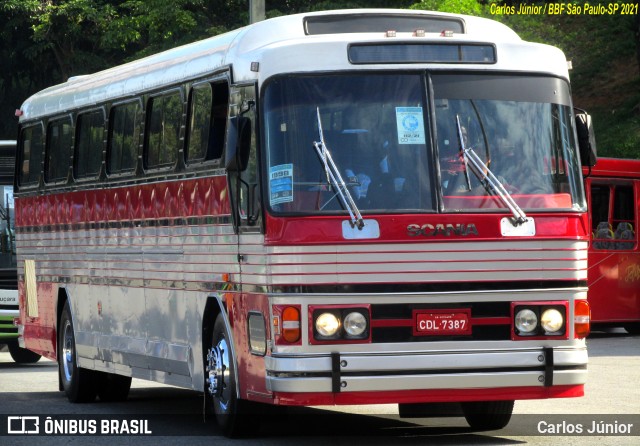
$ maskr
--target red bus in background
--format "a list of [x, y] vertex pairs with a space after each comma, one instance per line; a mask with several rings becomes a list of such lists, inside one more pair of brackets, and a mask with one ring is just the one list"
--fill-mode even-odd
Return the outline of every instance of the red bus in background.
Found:
[[604, 158], [598, 158], [596, 165], [590, 171], [587, 167], [583, 171], [590, 212], [590, 226], [592, 230], [592, 240], [589, 251], [588, 281], [589, 285], [588, 299], [590, 303], [592, 314], [592, 323], [602, 326], [623, 326], [629, 333], [636, 334], [640, 332], [640, 254], [637, 236], [640, 213], [640, 160]]

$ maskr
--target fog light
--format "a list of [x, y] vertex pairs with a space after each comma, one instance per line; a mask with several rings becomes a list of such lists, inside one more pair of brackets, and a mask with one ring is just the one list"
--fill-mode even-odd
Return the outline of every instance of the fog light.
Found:
[[538, 321], [536, 314], [532, 310], [528, 309], [524, 309], [517, 312], [515, 319], [515, 326], [520, 333], [528, 334], [533, 332], [536, 330]]
[[563, 316], [559, 310], [555, 309], [546, 309], [542, 314], [540, 319], [541, 325], [547, 333], [552, 333], [557, 332], [562, 329], [564, 324], [564, 320]]
[[321, 314], [316, 318], [315, 325], [316, 330], [321, 336], [326, 337], [330, 337], [335, 336], [338, 331], [340, 327], [340, 322], [336, 315], [327, 312]]
[[365, 332], [367, 328], [367, 319], [362, 313], [358, 312], [350, 312], [344, 319], [344, 329], [349, 336], [357, 337], [362, 336]]

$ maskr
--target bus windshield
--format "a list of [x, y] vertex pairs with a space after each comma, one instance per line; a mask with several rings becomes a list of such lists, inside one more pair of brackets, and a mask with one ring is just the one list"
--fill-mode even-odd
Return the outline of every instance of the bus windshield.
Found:
[[[462, 145], [475, 153], [521, 208], [529, 210], [545, 209], [582, 210], [585, 204], [577, 155], [568, 85], [560, 79], [522, 76], [402, 73], [314, 75], [283, 76], [270, 81], [264, 92], [264, 114], [269, 208], [275, 213], [345, 213], [353, 210], [340, 192], [341, 186], [328, 176], [326, 158], [328, 153], [357, 209], [364, 215], [375, 213], [397, 213], [505, 211], [505, 203], [486, 182], [486, 172], [468, 168], [461, 150]], [[317, 150], [321, 135], [323, 139], [322, 150]], [[428, 100], [427, 85], [434, 95]]]

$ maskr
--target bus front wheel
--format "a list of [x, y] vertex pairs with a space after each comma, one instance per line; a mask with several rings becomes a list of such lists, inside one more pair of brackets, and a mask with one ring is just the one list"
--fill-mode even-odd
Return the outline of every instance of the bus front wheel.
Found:
[[512, 415], [514, 404], [513, 400], [507, 401], [493, 401], [471, 402], [465, 402], [461, 403], [462, 410], [466, 420], [470, 427], [475, 430], [495, 430], [504, 428], [509, 422]]
[[234, 356], [231, 347], [231, 337], [221, 313], [216, 319], [214, 326], [211, 345], [207, 353], [206, 372], [206, 383], [205, 388], [208, 395], [212, 400], [213, 411], [218, 424], [226, 437], [236, 437], [245, 435], [254, 430], [257, 423], [257, 417], [252, 418], [254, 422], [250, 422], [250, 415], [248, 410], [250, 402], [238, 398]]
[[77, 353], [75, 341], [75, 337], [71, 314], [68, 302], [66, 302], [61, 315], [58, 334], [58, 362], [59, 374], [62, 386], [69, 400], [74, 403], [92, 402], [96, 399], [98, 385], [96, 372], [86, 369], [80, 368], [77, 364]]

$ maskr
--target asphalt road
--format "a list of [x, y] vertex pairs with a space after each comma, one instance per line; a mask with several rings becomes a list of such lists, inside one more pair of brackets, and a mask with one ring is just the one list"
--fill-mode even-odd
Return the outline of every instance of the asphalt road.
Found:
[[[261, 425], [258, 435], [231, 441], [222, 436], [213, 420], [204, 420], [202, 413], [202, 396], [194, 392], [135, 379], [128, 401], [121, 403], [70, 404], [58, 388], [56, 363], [46, 360], [27, 366], [14, 364], [7, 352], [0, 352], [0, 431], [0, 445], [136, 445], [154, 445], [168, 442], [192, 445], [266, 445], [331, 444], [363, 445], [484, 444], [583, 445], [640, 444], [640, 336], [629, 336], [622, 329], [607, 333], [594, 333], [588, 341], [590, 359], [585, 398], [517, 401], [511, 423], [504, 431], [472, 432], [461, 417], [417, 419], [399, 419], [395, 405], [353, 406], [334, 408], [292, 408], [275, 414]], [[45, 422], [58, 421], [58, 425], [48, 424], [48, 428], [74, 429], [69, 423], [75, 423], [78, 430], [92, 428], [100, 434], [102, 423], [113, 423], [110, 428], [122, 431], [147, 430], [154, 434], [109, 436], [103, 435], [5, 435], [9, 429], [14, 430], [22, 421], [15, 417], [36, 415], [42, 433]], [[593, 428], [595, 422], [596, 430], [607, 427], [624, 435], [568, 435], [581, 428], [584, 434]], [[29, 426], [33, 419], [27, 419], [25, 425]]]

